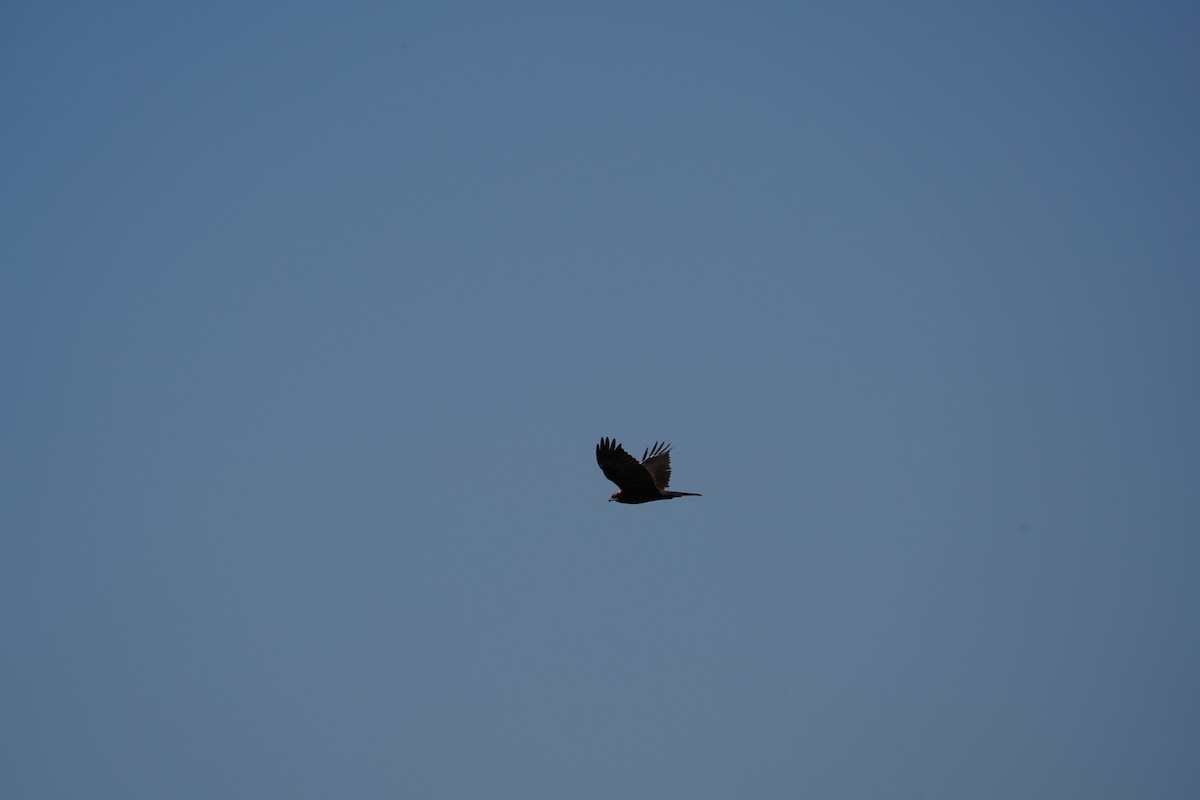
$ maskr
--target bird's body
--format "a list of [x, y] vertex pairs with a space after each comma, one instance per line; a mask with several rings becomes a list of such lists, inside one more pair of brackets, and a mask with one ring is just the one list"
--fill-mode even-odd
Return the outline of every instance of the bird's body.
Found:
[[641, 462], [627, 452], [614, 439], [602, 438], [596, 449], [596, 460], [605, 476], [619, 487], [619, 491], [614, 493], [609, 499], [621, 503], [636, 504], [685, 496], [701, 496], [697, 493], [671, 491], [667, 489], [671, 476], [670, 445], [658, 442], [651, 448], [646, 448]]

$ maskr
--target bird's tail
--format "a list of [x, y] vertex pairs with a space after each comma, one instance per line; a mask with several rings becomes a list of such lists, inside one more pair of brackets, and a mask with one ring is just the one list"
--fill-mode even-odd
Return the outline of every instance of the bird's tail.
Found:
[[666, 491], [665, 494], [668, 498], [673, 498], [685, 496], [703, 496], [699, 493], [682, 492], [674, 491]]

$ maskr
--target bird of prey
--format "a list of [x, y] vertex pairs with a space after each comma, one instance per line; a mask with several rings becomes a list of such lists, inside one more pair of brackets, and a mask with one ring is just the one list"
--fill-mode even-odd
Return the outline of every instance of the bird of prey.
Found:
[[701, 496], [697, 493], [673, 491], [667, 489], [671, 477], [670, 454], [670, 444], [656, 442], [652, 448], [647, 448], [640, 463], [613, 439], [602, 438], [596, 449], [596, 460], [605, 476], [619, 487], [619, 491], [612, 494], [609, 500], [629, 504], [636, 504], [685, 496]]

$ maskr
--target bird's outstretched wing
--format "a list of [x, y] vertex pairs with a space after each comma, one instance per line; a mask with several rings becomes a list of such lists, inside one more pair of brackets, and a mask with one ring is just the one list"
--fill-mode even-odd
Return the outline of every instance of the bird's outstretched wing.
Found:
[[670, 443], [656, 442], [653, 447], [645, 450], [641, 464], [649, 473], [658, 489], [665, 490], [669, 484], [671, 475], [670, 454]]
[[634, 493], [645, 492], [657, 494], [655, 479], [647, 467], [625, 451], [622, 446], [613, 439], [604, 437], [596, 447], [596, 456], [597, 462], [605, 476], [616, 485], [621, 491]]

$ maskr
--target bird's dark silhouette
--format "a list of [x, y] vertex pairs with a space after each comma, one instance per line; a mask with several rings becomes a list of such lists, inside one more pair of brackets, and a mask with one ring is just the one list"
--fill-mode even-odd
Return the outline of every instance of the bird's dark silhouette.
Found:
[[671, 477], [670, 444], [656, 442], [653, 447], [646, 449], [641, 462], [624, 450], [621, 444], [606, 437], [596, 446], [596, 460], [605, 476], [619, 487], [619, 491], [612, 494], [609, 500], [629, 504], [636, 504], [685, 496], [701, 496], [697, 493], [672, 491], [667, 489]]

